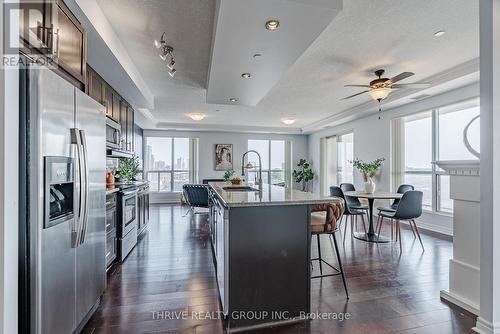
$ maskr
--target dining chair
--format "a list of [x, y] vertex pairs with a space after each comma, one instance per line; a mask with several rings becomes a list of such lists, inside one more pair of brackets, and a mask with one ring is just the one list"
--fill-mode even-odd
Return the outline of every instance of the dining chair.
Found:
[[[368, 206], [361, 203], [359, 199], [359, 198], [356, 197], [346, 196], [346, 201], [352, 209], [359, 209], [368, 211], [369, 210]], [[341, 182], [340, 187], [344, 193], [350, 191], [357, 191], [352, 183], [342, 183]]]
[[[338, 222], [340, 221], [345, 209], [345, 201], [344, 200], [333, 203], [316, 204], [311, 207], [310, 221], [311, 233], [311, 238], [316, 235], [318, 251], [318, 258], [311, 258], [311, 268], [314, 261], [318, 261], [319, 265], [320, 275], [310, 277], [310, 279], [341, 275], [347, 299], [349, 299], [349, 297], [344, 270], [342, 265], [341, 258], [335, 234], [339, 231]], [[323, 259], [321, 251], [320, 235], [327, 234], [333, 241], [332, 247], [336, 255], [338, 265], [338, 269]], [[335, 272], [328, 274], [323, 274], [323, 264], [331, 268]]]
[[381, 211], [378, 219], [380, 223], [378, 221], [378, 236], [379, 238], [383, 219], [386, 218], [392, 219], [396, 221], [396, 234], [398, 237], [400, 245], [400, 251], [402, 251], [402, 243], [400, 223], [402, 221], [408, 221], [410, 225], [417, 235], [423, 250], [425, 250], [421, 237], [416, 224], [415, 219], [420, 217], [422, 213], [422, 205], [423, 193], [420, 191], [411, 190], [406, 192], [405, 192], [400, 200], [395, 212]]
[[189, 212], [193, 212], [193, 214], [197, 214], [201, 212], [195, 212], [195, 208], [209, 208], [208, 199], [208, 186], [203, 184], [183, 184], [183, 194], [186, 201], [189, 206], [188, 211], [182, 217], [188, 216]]
[[[381, 206], [377, 207], [377, 209], [379, 211], [379, 215], [381, 211], [390, 212], [395, 212], [399, 203], [400, 199], [395, 199], [391, 205], [389, 206]], [[397, 192], [397, 193], [402, 194], [403, 194], [407, 191], [412, 190], [414, 190], [414, 186], [412, 185], [407, 184], [403, 184], [398, 187]], [[391, 226], [391, 239], [393, 236], [394, 232], [393, 224], [394, 222], [391, 218], [390, 222]], [[415, 233], [412, 226], [412, 231], [415, 237]], [[376, 229], [377, 231], [379, 228], [378, 223]], [[396, 238], [397, 240], [397, 235]]]
[[[344, 214], [345, 219], [344, 236], [344, 243], [345, 241], [347, 226], [347, 222], [350, 217], [351, 225], [351, 236], [353, 236], [354, 230], [355, 225], [357, 230], [358, 216], [361, 216], [362, 221], [365, 234], [367, 236], [367, 230], [364, 215], [368, 215], [367, 210], [359, 209], [355, 207], [351, 207], [344, 194], [341, 188], [337, 186], [330, 186], [330, 195], [342, 198], [346, 202]], [[339, 228], [341, 227], [342, 221], [341, 219], [339, 223]]]

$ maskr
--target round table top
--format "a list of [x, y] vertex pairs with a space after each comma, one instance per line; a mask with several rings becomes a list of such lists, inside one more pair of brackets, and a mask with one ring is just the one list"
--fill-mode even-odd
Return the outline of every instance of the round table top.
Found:
[[371, 194], [363, 191], [348, 191], [344, 193], [344, 195], [352, 197], [362, 198], [369, 199], [401, 199], [403, 195], [403, 194], [398, 193], [386, 192], [375, 192]]

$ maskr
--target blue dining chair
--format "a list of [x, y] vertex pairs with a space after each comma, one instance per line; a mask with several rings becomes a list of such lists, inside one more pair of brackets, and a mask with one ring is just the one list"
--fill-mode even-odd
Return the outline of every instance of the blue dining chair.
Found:
[[[395, 212], [399, 203], [400, 199], [395, 199], [391, 205], [389, 206], [382, 206], [376, 207], [380, 214], [382, 211], [387, 212]], [[407, 184], [403, 184], [398, 187], [397, 192], [397, 193], [402, 194], [403, 194], [407, 191], [412, 190], [414, 190], [414, 186], [412, 185]], [[394, 226], [394, 222], [391, 218], [390, 222], [391, 228], [391, 238], [393, 238], [394, 231], [393, 224]], [[378, 222], [375, 230], [379, 230], [379, 225], [378, 227]], [[415, 237], [415, 233], [412, 226], [412, 231]], [[396, 241], [397, 239], [397, 234], [396, 236]]]
[[398, 237], [400, 245], [400, 251], [402, 251], [402, 243], [400, 221], [408, 221], [410, 225], [417, 235], [423, 250], [425, 250], [421, 237], [416, 224], [415, 219], [420, 217], [422, 213], [422, 207], [423, 193], [420, 191], [412, 190], [405, 192], [400, 200], [395, 212], [381, 211], [379, 215], [380, 224], [378, 224], [378, 235], [379, 237], [383, 219], [388, 218], [396, 221], [396, 234]]
[[[351, 207], [345, 196], [343, 191], [340, 187], [336, 186], [330, 186], [330, 195], [333, 196], [342, 198], [346, 204], [344, 214], [345, 219], [344, 236], [344, 243], [345, 241], [347, 226], [347, 222], [350, 217], [351, 224], [351, 236], [354, 232], [354, 225], [357, 229], [357, 227], [358, 219], [357, 221], [358, 216], [361, 216], [362, 221], [365, 234], [366, 236], [367, 230], [364, 215], [368, 215], [367, 210], [360, 209], [356, 207]], [[339, 224], [339, 230], [342, 223], [342, 219], [341, 218]]]

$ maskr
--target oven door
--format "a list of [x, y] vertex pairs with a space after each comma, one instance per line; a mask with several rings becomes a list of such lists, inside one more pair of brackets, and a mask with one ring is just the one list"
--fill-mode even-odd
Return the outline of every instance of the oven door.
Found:
[[121, 232], [122, 237], [132, 230], [133, 230], [137, 223], [136, 219], [137, 215], [137, 190], [128, 192], [124, 192], [122, 196], [122, 234]]

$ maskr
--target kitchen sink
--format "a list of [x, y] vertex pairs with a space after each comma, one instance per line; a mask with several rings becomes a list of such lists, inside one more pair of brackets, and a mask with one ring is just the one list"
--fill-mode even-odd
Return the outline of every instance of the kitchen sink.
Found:
[[227, 191], [240, 192], [257, 192], [261, 191], [259, 189], [248, 186], [229, 186], [227, 187], [223, 187], [223, 190]]

